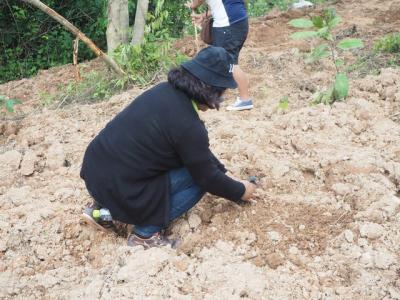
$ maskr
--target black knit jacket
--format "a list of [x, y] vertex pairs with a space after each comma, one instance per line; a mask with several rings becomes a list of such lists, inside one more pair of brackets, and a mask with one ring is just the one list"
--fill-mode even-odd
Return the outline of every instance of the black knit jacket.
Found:
[[168, 171], [179, 168], [186, 167], [196, 183], [206, 192], [232, 200], [239, 200], [245, 192], [245, 186], [225, 175], [226, 170], [209, 149], [208, 133], [193, 106], [190, 99], [182, 92], [165, 82], [150, 89], [139, 96], [113, 119], [106, 126], [94, 139], [89, 145], [85, 153], [80, 175], [85, 182], [87, 188], [96, 201], [109, 209], [113, 218], [129, 224], [167, 226], [169, 222], [170, 201]]

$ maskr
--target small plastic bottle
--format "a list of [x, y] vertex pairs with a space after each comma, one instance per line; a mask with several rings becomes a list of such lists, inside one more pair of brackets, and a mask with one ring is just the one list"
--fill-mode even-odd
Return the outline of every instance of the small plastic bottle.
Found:
[[97, 221], [112, 221], [112, 217], [110, 211], [106, 208], [102, 208], [99, 210], [94, 210], [93, 212], [93, 216], [96, 220]]

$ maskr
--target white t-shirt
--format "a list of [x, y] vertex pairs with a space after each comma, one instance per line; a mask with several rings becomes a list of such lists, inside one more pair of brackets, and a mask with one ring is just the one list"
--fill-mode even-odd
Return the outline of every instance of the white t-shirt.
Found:
[[247, 18], [247, 14], [244, 2], [243, 0], [205, 0], [211, 10], [214, 21], [213, 23], [213, 27], [226, 27], [243, 20]]

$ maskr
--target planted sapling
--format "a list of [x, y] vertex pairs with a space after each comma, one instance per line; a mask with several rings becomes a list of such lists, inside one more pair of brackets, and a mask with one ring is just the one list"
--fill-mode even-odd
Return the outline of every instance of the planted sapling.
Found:
[[340, 59], [339, 55], [341, 50], [348, 50], [360, 48], [364, 47], [362, 40], [354, 38], [350, 38], [339, 40], [332, 34], [333, 29], [341, 22], [341, 18], [336, 13], [334, 9], [328, 9], [319, 15], [306, 19], [307, 18], [294, 19], [289, 22], [290, 25], [296, 28], [308, 29], [310, 30], [296, 32], [291, 35], [291, 39], [317, 39], [323, 41], [316, 46], [306, 58], [306, 63], [314, 63], [324, 58], [330, 57], [336, 71], [333, 84], [325, 91], [317, 93], [317, 94], [312, 104], [322, 103], [327, 104], [331, 104], [336, 101], [341, 101], [347, 97], [349, 88], [349, 82], [348, 77], [344, 70], [345, 66], [344, 60]]

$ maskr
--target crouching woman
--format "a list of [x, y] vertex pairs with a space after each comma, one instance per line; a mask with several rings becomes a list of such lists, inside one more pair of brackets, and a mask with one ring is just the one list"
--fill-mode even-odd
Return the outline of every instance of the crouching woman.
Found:
[[106, 126], [91, 142], [86, 150], [80, 175], [94, 200], [93, 204], [84, 211], [83, 216], [86, 222], [96, 226], [101, 229], [112, 229], [114, 220], [134, 225], [131, 233], [128, 238], [128, 246], [142, 245], [146, 248], [165, 245], [175, 246], [175, 241], [167, 239], [162, 233], [169, 223], [186, 212], [196, 204], [206, 192], [231, 200], [250, 200], [256, 186], [247, 181], [238, 181], [226, 175], [226, 170], [209, 149], [208, 133], [198, 114], [198, 110], [218, 109], [222, 100], [221, 96], [227, 88], [236, 88], [231, 72], [230, 57], [224, 49], [219, 47], [210, 47], [203, 50], [193, 59], [170, 71], [168, 75], [168, 82], [161, 83], [144, 92], [109, 122]]

